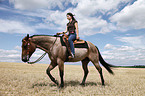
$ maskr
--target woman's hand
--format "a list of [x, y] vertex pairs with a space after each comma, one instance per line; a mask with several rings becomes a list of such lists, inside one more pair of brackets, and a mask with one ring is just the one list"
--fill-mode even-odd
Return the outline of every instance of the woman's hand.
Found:
[[76, 38], [78, 41], [80, 39], [78, 35]]
[[58, 32], [57, 35], [68, 33], [66, 32]]
[[57, 35], [59, 35], [63, 33], [59, 33], [58, 31]]

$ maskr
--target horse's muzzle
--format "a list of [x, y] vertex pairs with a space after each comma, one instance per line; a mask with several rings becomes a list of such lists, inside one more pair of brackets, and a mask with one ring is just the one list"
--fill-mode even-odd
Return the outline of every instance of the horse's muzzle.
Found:
[[25, 56], [23, 56], [22, 59], [23, 62], [25, 62], [29, 61], [29, 55]]

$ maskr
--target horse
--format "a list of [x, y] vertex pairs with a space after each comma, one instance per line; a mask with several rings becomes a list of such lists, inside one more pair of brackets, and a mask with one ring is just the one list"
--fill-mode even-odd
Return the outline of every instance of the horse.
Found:
[[[102, 57], [100, 53], [98, 48], [95, 45], [88, 41], [86, 41], [88, 45], [88, 48], [75, 48], [75, 58], [72, 58], [66, 61], [67, 55], [67, 50], [66, 46], [62, 46], [60, 40], [60, 36], [42, 35], [34, 35], [30, 37], [28, 35], [22, 39], [22, 53], [21, 58], [23, 62], [28, 62], [32, 54], [35, 52], [36, 48], [38, 48], [48, 53], [49, 59], [50, 57], [51, 62], [46, 71], [46, 73], [49, 77], [59, 88], [63, 88], [64, 86], [64, 77], [63, 79], [64, 73], [64, 62], [76, 62], [80, 61], [82, 62], [82, 66], [84, 73], [83, 79], [80, 85], [85, 85], [85, 83], [87, 76], [89, 72], [88, 67], [88, 63], [91, 61], [95, 67], [98, 71], [100, 75], [102, 84], [102, 86], [105, 86], [104, 81], [103, 75], [102, 73], [102, 69], [100, 65], [99, 66], [99, 62], [103, 65], [110, 74], [114, 74], [111, 68], [113, 65], [106, 63]], [[60, 85], [58, 82], [51, 74], [51, 70], [52, 70], [58, 65], [60, 77]]]

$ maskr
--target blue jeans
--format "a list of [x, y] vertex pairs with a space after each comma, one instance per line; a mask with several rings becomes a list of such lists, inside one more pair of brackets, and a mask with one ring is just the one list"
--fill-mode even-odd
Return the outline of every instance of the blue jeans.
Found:
[[70, 43], [70, 48], [72, 53], [75, 54], [74, 46], [73, 41], [76, 40], [76, 34], [74, 33], [75, 34], [70, 34], [68, 39], [69, 45]]

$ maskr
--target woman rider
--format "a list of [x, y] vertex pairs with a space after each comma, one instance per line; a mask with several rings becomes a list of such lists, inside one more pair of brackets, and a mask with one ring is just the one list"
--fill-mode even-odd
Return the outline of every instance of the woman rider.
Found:
[[[68, 37], [69, 35], [68, 41], [70, 46], [71, 52], [71, 56], [68, 57], [70, 58], [74, 58], [75, 54], [74, 46], [73, 41], [77, 39], [79, 39], [79, 34], [78, 27], [78, 23], [74, 17], [75, 16], [71, 13], [67, 13], [67, 18], [69, 21], [67, 24], [66, 30], [64, 31], [65, 33], [69, 32], [69, 33]], [[63, 32], [61, 33], [57, 33], [59, 34], [63, 34]]]

